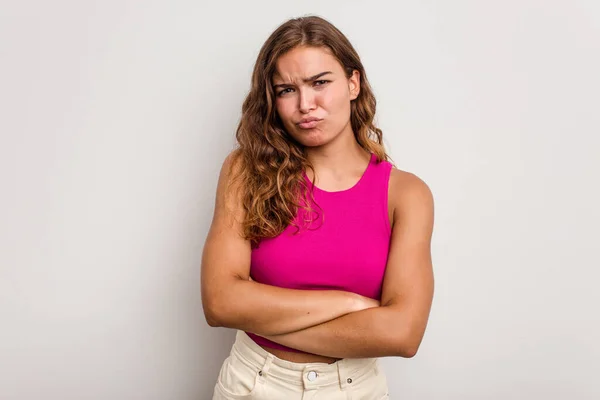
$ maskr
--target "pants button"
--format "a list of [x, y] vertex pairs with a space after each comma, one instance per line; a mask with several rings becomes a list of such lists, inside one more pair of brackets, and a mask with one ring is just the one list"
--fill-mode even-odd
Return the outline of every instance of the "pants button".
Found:
[[318, 374], [314, 371], [310, 371], [307, 376], [307, 379], [312, 382], [313, 381], [317, 379]]

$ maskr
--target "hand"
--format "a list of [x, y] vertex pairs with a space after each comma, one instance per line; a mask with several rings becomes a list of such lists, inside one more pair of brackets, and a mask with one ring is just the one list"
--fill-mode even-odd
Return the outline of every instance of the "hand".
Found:
[[374, 299], [364, 296], [356, 294], [355, 309], [354, 311], [359, 311], [367, 309], [372, 308], [380, 307], [381, 304], [379, 300]]

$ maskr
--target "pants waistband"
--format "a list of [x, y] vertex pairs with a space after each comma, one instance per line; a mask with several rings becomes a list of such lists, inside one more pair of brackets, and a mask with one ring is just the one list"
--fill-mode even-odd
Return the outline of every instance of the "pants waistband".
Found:
[[231, 351], [243, 361], [260, 371], [260, 375], [264, 380], [268, 376], [283, 380], [289, 383], [303, 386], [307, 389], [337, 384], [344, 388], [350, 384], [359, 377], [376, 366], [378, 362], [378, 358], [344, 358], [330, 364], [321, 362], [313, 363], [297, 363], [281, 359], [268, 352], [253, 341], [244, 331], [238, 330], [236, 334], [236, 339]]

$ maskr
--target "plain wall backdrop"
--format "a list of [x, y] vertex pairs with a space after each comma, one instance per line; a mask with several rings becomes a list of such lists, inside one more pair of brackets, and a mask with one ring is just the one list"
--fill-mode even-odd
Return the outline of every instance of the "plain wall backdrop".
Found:
[[359, 52], [378, 100], [377, 119], [396, 167], [415, 173], [429, 185], [434, 195], [436, 218], [432, 245], [436, 290], [428, 328], [419, 353], [414, 359], [383, 358], [393, 399], [600, 399], [600, 290], [600, 233], [600, 3], [593, 1], [510, 0], [506, 1], [260, 1], [25, 1], [0, 3], [0, 399], [5, 400], [198, 400], [209, 399], [219, 369], [235, 338], [232, 330], [207, 326], [200, 301], [200, 262], [202, 249], [212, 216], [217, 178], [222, 161], [234, 145], [234, 135], [255, 58], [266, 37], [286, 19], [307, 14], [321, 15], [343, 30]]

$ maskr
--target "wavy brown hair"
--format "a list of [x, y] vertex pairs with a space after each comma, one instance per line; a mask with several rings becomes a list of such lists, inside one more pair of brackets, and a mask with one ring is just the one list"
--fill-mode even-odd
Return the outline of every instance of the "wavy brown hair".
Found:
[[297, 46], [325, 47], [339, 61], [349, 79], [355, 69], [360, 72], [360, 89], [358, 97], [351, 101], [351, 126], [357, 141], [361, 147], [377, 156], [378, 161], [389, 160], [384, 148], [382, 132], [373, 122], [376, 110], [376, 100], [367, 79], [366, 73], [358, 54], [344, 34], [328, 21], [318, 16], [307, 16], [288, 20], [277, 28], [269, 37], [261, 48], [254, 67], [250, 91], [243, 102], [241, 119], [236, 132], [237, 148], [233, 153], [233, 160], [238, 165], [234, 178], [239, 179], [240, 195], [244, 210], [243, 235], [256, 247], [262, 238], [278, 236], [290, 223], [296, 225], [293, 220], [299, 208], [303, 208], [314, 216], [312, 186], [306, 183], [303, 173], [308, 169], [314, 170], [306, 156], [304, 146], [295, 141], [285, 130], [275, 107], [275, 93], [271, 83], [278, 58]]

